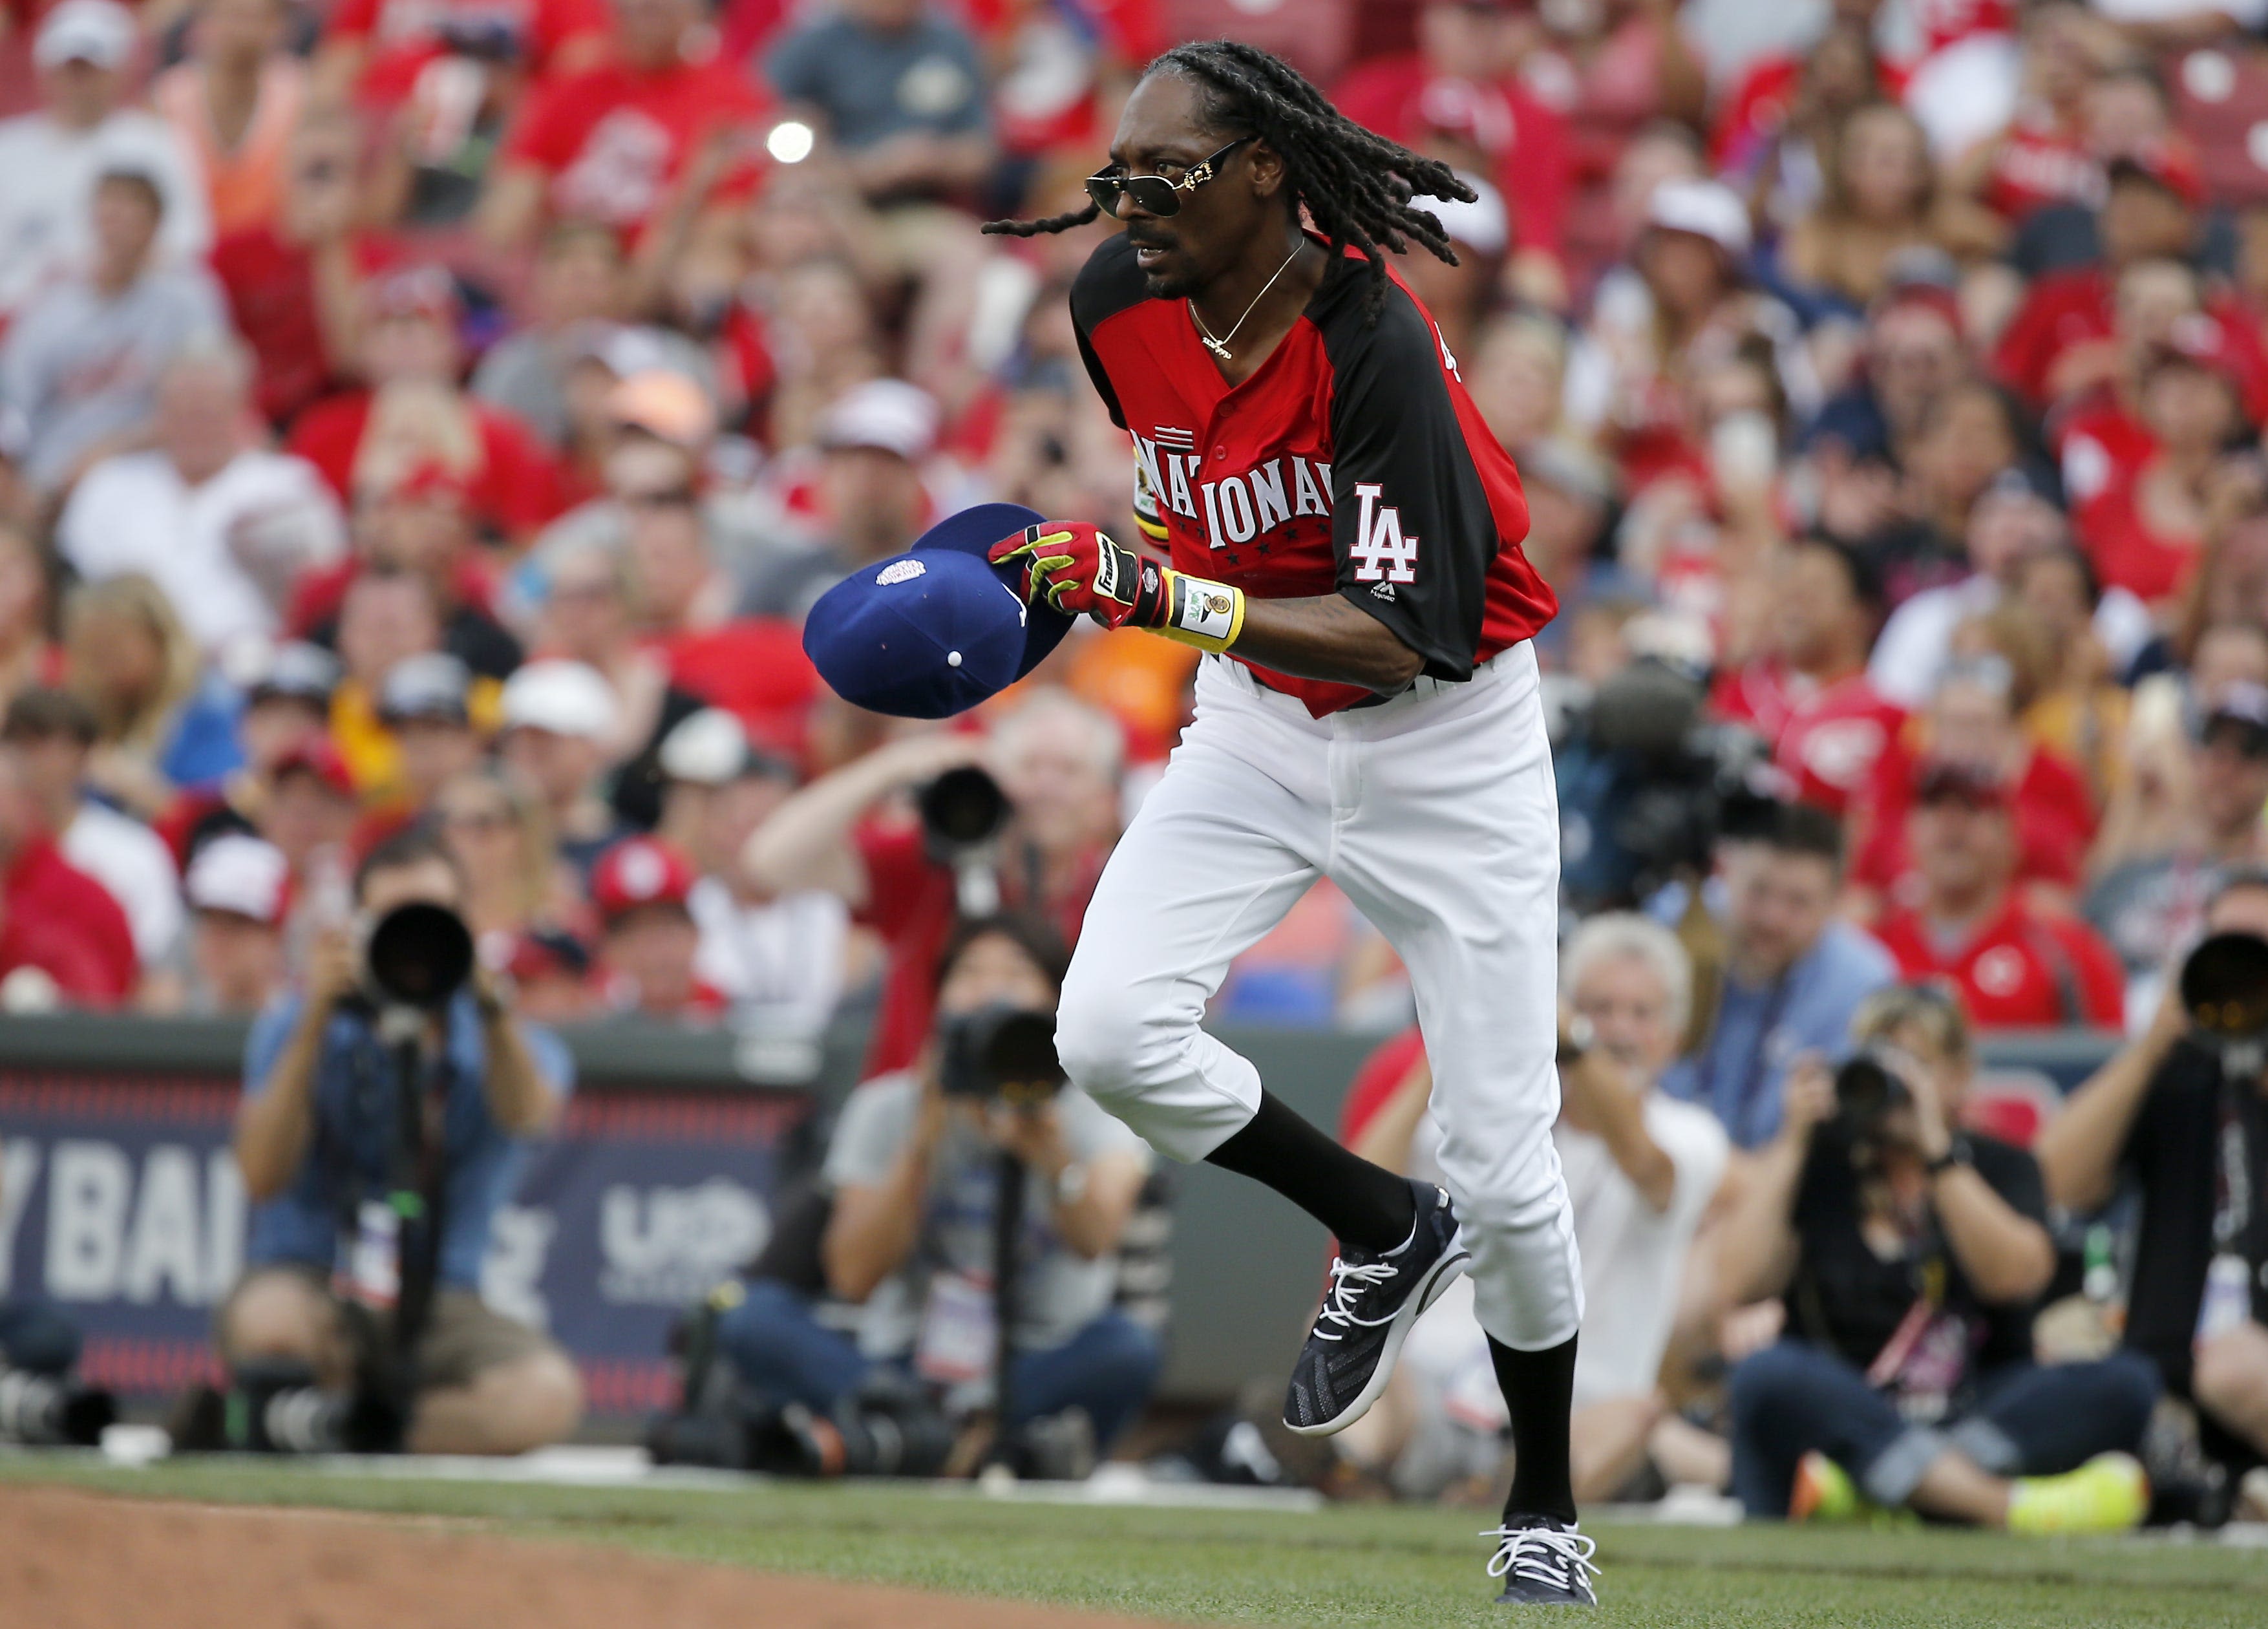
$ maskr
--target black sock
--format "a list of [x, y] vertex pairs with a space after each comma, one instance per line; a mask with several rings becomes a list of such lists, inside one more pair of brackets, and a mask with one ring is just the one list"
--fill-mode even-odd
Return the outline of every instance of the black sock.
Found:
[[1291, 1200], [1332, 1231], [1343, 1243], [1371, 1253], [1392, 1250], [1410, 1238], [1416, 1221], [1415, 1197], [1407, 1180], [1352, 1154], [1263, 1090], [1255, 1118], [1206, 1156], [1207, 1162], [1254, 1178]]
[[1513, 1479], [1504, 1513], [1506, 1525], [1521, 1517], [1548, 1516], [1572, 1523], [1577, 1515], [1572, 1487], [1570, 1422], [1577, 1338], [1572, 1336], [1558, 1345], [1535, 1352], [1515, 1351], [1490, 1338], [1492, 1364], [1509, 1412], [1515, 1460]]

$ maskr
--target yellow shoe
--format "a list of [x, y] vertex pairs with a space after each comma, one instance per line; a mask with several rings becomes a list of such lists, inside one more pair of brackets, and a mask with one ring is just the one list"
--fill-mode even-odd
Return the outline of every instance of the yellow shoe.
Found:
[[1793, 1522], [1849, 1522], [1859, 1520], [1870, 1507], [1846, 1471], [1823, 1453], [1811, 1450], [1800, 1459], [1792, 1487], [1787, 1519]]
[[2095, 1456], [2073, 1471], [2057, 1476], [2018, 1478], [2012, 1483], [2007, 1524], [2010, 1531], [2035, 1534], [2117, 1532], [2137, 1527], [2147, 1513], [2150, 1495], [2148, 1478], [2141, 1464], [2131, 1455], [2112, 1452]]

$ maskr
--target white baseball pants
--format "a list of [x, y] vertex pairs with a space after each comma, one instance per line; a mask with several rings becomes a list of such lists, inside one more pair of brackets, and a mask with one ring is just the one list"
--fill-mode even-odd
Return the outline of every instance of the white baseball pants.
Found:
[[1200, 1028], [1231, 962], [1275, 925], [1319, 876], [1329, 875], [1390, 941], [1410, 970], [1433, 1076], [1431, 1108], [1444, 1132], [1439, 1159], [1473, 1257], [1476, 1308], [1483, 1328], [1515, 1350], [1547, 1349], [1576, 1333], [1583, 1299], [1568, 1196], [1550, 1132], [1556, 1119], [1557, 807], [1535, 653], [1523, 641], [1457, 684], [1425, 681], [1392, 701], [1313, 719], [1299, 702], [1261, 687], [1240, 663], [1208, 656], [1197, 674], [1196, 719], [1109, 860], [1089, 908], [1060, 1006], [1057, 1048], [1070, 1078], [1165, 1154], [1197, 1161], [1252, 1119], [1262, 1087], [1256, 1067]]

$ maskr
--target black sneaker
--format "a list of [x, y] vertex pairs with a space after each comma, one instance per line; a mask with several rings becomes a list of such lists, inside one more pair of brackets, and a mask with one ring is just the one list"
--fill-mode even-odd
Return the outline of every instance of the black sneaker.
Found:
[[1314, 1437], [1331, 1435], [1359, 1419], [1383, 1392], [1408, 1331], [1421, 1314], [1466, 1270], [1469, 1260], [1448, 1195], [1432, 1184], [1413, 1181], [1418, 1216], [1411, 1238], [1390, 1253], [1349, 1250], [1333, 1261], [1324, 1304], [1296, 1365], [1286, 1395], [1283, 1422], [1296, 1434]]
[[1489, 1576], [1506, 1581], [1496, 1603], [1596, 1606], [1597, 1601], [1592, 1581], [1600, 1572], [1592, 1561], [1596, 1542], [1570, 1524], [1548, 1517], [1516, 1518], [1506, 1526], [1482, 1534], [1498, 1541], [1498, 1546], [1488, 1566]]

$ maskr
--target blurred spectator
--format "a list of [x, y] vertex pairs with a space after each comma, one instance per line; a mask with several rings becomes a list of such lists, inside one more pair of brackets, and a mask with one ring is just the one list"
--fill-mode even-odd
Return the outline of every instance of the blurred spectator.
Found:
[[[2268, 1337], [2253, 1284], [2261, 1257], [2257, 1205], [2268, 1183], [2268, 1099], [2255, 1064], [2249, 1078], [2240, 1064], [2196, 1035], [2179, 999], [2177, 950], [2149, 1027], [2081, 1085], [2042, 1132], [2037, 1150], [2050, 1198], [2076, 1213], [2107, 1205], [2121, 1190], [2139, 1191], [2140, 1213], [2130, 1270], [2124, 1345], [2153, 1361], [2172, 1394], [2193, 1400], [2203, 1416], [2211, 1457], [2240, 1463], [2268, 1456]], [[2222, 881], [2205, 911], [2205, 931], [2268, 938], [2268, 873], [2236, 870]], [[2237, 1193], [2250, 1195], [2246, 1220], [2228, 1225]]]
[[1720, 676], [1711, 701], [1716, 713], [1749, 726], [1771, 743], [1776, 765], [1799, 798], [1840, 814], [1867, 786], [1880, 757], [1904, 722], [1904, 710], [1877, 692], [1867, 672], [1867, 654], [1881, 618], [1881, 586], [1865, 561], [1854, 552], [1823, 538], [1800, 542], [1785, 554], [1774, 575], [1771, 618], [1763, 660]]
[[1883, 292], [1897, 257], [1915, 249], [1936, 250], [1960, 259], [1979, 258], [1998, 246], [1999, 224], [1975, 204], [1943, 191], [1923, 129], [1912, 115], [1893, 103], [1879, 102], [1856, 110], [1840, 124], [1824, 153], [1823, 188], [1817, 207], [1796, 223], [1782, 247], [1782, 268], [1793, 281], [1863, 310]]
[[51, 560], [27, 533], [0, 520], [0, 703], [29, 685], [41, 682], [52, 674], [59, 660], [51, 622], [55, 610]]
[[197, 651], [162, 589], [145, 574], [130, 572], [77, 588], [66, 606], [63, 682], [95, 716], [99, 737], [87, 770], [92, 789], [132, 814], [154, 820], [178, 792], [217, 785], [243, 761], [235, 730], [239, 701], [218, 674], [202, 667]]
[[2159, 1387], [2150, 1367], [2130, 1357], [2045, 1367], [2032, 1362], [2031, 1314], [2055, 1267], [2038, 1166], [2019, 1148], [1959, 1130], [1962, 1101], [1976, 1066], [1964, 1025], [1940, 995], [1888, 991], [1860, 1021], [1859, 1038], [1896, 1048], [1876, 1054], [1901, 1087], [1878, 1109], [1842, 1113], [1828, 1069], [1814, 1063], [1790, 1075], [1780, 1130], [1725, 1221], [1722, 1259], [1737, 1273], [1741, 1301], [1786, 1294], [1790, 1308], [1787, 1335], [1736, 1367], [1730, 1384], [1734, 1493], [1752, 1519], [1850, 1520], [1906, 1506], [1935, 1518], [2022, 1531], [2117, 1530], [2136, 1525], [2147, 1511], [2147, 1482], [2133, 1459]]
[[377, 718], [392, 733], [398, 753], [399, 779], [390, 790], [390, 800], [405, 817], [423, 814], [445, 784], [481, 763], [484, 746], [472, 718], [473, 676], [459, 658], [438, 652], [408, 656], [387, 671], [377, 696]]
[[902, 381], [882, 379], [855, 387], [829, 409], [820, 427], [821, 463], [815, 488], [821, 542], [808, 549], [779, 555], [755, 571], [740, 607], [743, 615], [786, 617], [799, 623], [815, 599], [852, 571], [905, 549], [925, 526], [929, 508], [920, 468], [933, 448], [938, 409], [927, 394]]
[[1666, 1092], [1710, 1109], [1740, 1148], [1756, 1148], [1776, 1137], [1788, 1071], [1805, 1058], [1839, 1057], [1845, 1047], [1852, 1015], [1869, 995], [1896, 979], [1896, 967], [1881, 946], [1835, 916], [1842, 886], [1843, 833], [1830, 813], [1802, 803], [1782, 806], [1763, 836], [1731, 847], [1725, 866], [1724, 957], [1711, 1011], [1704, 1009], [1696, 1050], [1671, 1067], [1662, 1083]]
[[269, 215], [219, 237], [211, 254], [211, 268], [225, 292], [235, 327], [257, 359], [256, 395], [261, 412], [272, 426], [288, 427], [303, 409], [335, 389], [359, 357], [360, 292], [357, 173], [361, 144], [353, 121], [335, 113], [315, 112], [298, 122], [284, 150], [276, 207]]
[[1802, 56], [1771, 55], [1751, 64], [1740, 82], [1722, 97], [1711, 137], [1712, 158], [1728, 182], [1746, 181], [1745, 191], [1759, 225], [1786, 232], [1819, 204], [1828, 188], [1828, 175], [1845, 122], [1862, 107], [1891, 91], [1887, 66], [1877, 59], [1871, 16], [1876, 0], [1842, 4], [1827, 32]]
[[444, 0], [438, 5], [414, 0], [344, 0], [328, 11], [313, 71], [318, 92], [329, 103], [354, 102], [387, 112], [445, 75], [453, 52], [525, 67], [539, 82], [578, 72], [603, 57], [608, 12], [603, 0]]
[[327, 737], [333, 697], [340, 677], [340, 663], [329, 652], [311, 645], [289, 642], [273, 651], [250, 676], [236, 730], [245, 763], [217, 785], [180, 794], [155, 822], [184, 872], [196, 851], [210, 837], [229, 833], [251, 834], [276, 767], [289, 756]]
[[[1142, 1409], [1161, 1362], [1158, 1338], [1114, 1307], [1117, 1249], [1151, 1166], [1149, 1148], [1072, 1086], [1034, 1106], [946, 1095], [939, 1073], [941, 1047], [926, 1035], [909, 1066], [868, 1080], [851, 1094], [828, 1146], [824, 1175], [834, 1198], [821, 1249], [828, 1290], [864, 1308], [856, 1339], [821, 1325], [802, 1297], [778, 1282], [758, 1279], [718, 1323], [718, 1340], [745, 1384], [782, 1400], [827, 1412], [881, 1364], [898, 1365], [955, 1403], [986, 1390], [991, 1367], [966, 1341], [920, 1340], [924, 1307], [946, 1294], [964, 1318], [989, 1319], [1001, 1153], [1013, 1154], [1023, 1164], [1025, 1235], [1020, 1243], [1016, 1328], [1002, 1333], [1016, 1350], [1009, 1427], [1076, 1410], [1084, 1412], [1095, 1447], [1105, 1450]], [[998, 1004], [1051, 1014], [1058, 999], [1064, 954], [1044, 928], [990, 917], [968, 923], [939, 949], [935, 1009], [942, 1023]]]
[[225, 664], [256, 652], [276, 637], [293, 583], [303, 572], [331, 566], [345, 550], [344, 526], [335, 501], [315, 471], [300, 460], [267, 451], [252, 415], [250, 358], [234, 342], [214, 341], [177, 351], [158, 380], [152, 448], [117, 453], [93, 465], [74, 488], [57, 524], [58, 549], [83, 578], [97, 581], [132, 571], [146, 574], [164, 590], [206, 657]]
[[1391, 139], [1454, 165], [1480, 170], [1492, 181], [1500, 220], [1507, 197], [1513, 204], [1508, 235], [1499, 232], [1492, 255], [1498, 257], [1516, 245], [1507, 281], [1523, 298], [1559, 309], [1567, 306], [1571, 291], [1561, 257], [1572, 173], [1564, 119], [1513, 72], [1519, 54], [1514, 7], [1485, 0], [1432, 0], [1418, 10], [1415, 51], [1368, 61], [1352, 70], [1333, 88], [1332, 101], [1350, 119]]
[[1992, 614], [1996, 623], [2014, 619], [2044, 645], [2045, 660], [2037, 694], [2023, 715], [2026, 733], [2047, 751], [2066, 757], [2085, 773], [2092, 802], [2102, 808], [2127, 778], [2124, 740], [2131, 711], [2129, 693], [2120, 682], [2156, 636], [2146, 611], [2128, 594], [2102, 593], [2084, 555], [2068, 545], [2025, 553], [2015, 568], [2011, 604]]
[[[792, 112], [815, 117], [820, 132], [838, 147], [848, 179], [870, 199], [887, 205], [966, 194], [986, 175], [995, 158], [984, 92], [984, 70], [976, 42], [964, 26], [927, 0], [843, 0], [835, 12], [788, 33], [766, 55], [766, 77]], [[908, 221], [908, 237], [929, 224]]]
[[[1612, 912], [1587, 919], [1566, 942], [1562, 976], [1569, 1010], [1560, 1037], [1562, 1111], [1552, 1135], [1572, 1200], [1576, 1238], [1583, 1263], [1589, 1353], [1577, 1363], [1571, 1438], [1578, 1500], [1611, 1500], [1645, 1467], [1650, 1434], [1668, 1410], [1660, 1384], [1691, 1242], [1727, 1168], [1726, 1133], [1707, 1112], [1653, 1090], [1687, 1030], [1691, 969], [1675, 937], [1655, 922]], [[1486, 1340], [1475, 1318], [1468, 1280], [1449, 1288], [1411, 1331], [1393, 1384], [1376, 1407], [1333, 1441], [1342, 1456], [1377, 1474], [1402, 1496], [1429, 1497], [1493, 1479], [1503, 1456], [1504, 1404], [1494, 1390]], [[1440, 1133], [1426, 1108], [1432, 1079], [1415, 1028], [1373, 1054], [1349, 1094], [1341, 1135], [1356, 1152], [1395, 1171], [1432, 1179]]]
[[187, 26], [187, 58], [158, 75], [150, 86], [151, 101], [202, 173], [215, 238], [267, 224], [276, 215], [282, 197], [287, 152], [306, 96], [305, 65], [284, 47], [292, 12], [290, 0], [203, 0]]
[[1821, 483], [1820, 515], [1822, 529], [1845, 538], [1865, 537], [1884, 524], [1895, 498], [1900, 459], [1918, 443], [1923, 419], [1941, 395], [1976, 372], [1973, 358], [1964, 350], [1961, 312], [1951, 291], [1922, 282], [1895, 286], [1875, 303], [1867, 321], [1857, 378], [1824, 403], [1806, 431], [1806, 453]]
[[702, 936], [688, 904], [696, 875], [688, 859], [666, 840], [633, 835], [615, 842], [600, 855], [592, 872], [590, 895], [601, 923], [600, 976], [605, 1000], [611, 1010], [660, 1019], [713, 1021], [721, 1016], [729, 999], [699, 975], [696, 965]]
[[662, 640], [711, 630], [731, 618], [742, 588], [721, 558], [711, 529], [711, 512], [703, 505], [696, 464], [684, 446], [642, 435], [624, 438], [608, 460], [607, 478], [610, 497], [623, 519], [622, 552], [641, 630], [648, 638]]
[[334, 628], [328, 630], [336, 647], [342, 671], [331, 701], [329, 728], [340, 756], [350, 768], [357, 788], [372, 792], [390, 786], [399, 778], [398, 748], [376, 709], [386, 676], [405, 660], [442, 649], [441, 620], [433, 589], [426, 579], [404, 570], [382, 569], [358, 571], [347, 581]]
[[320, 896], [322, 888], [341, 880], [357, 808], [354, 784], [343, 761], [328, 739], [317, 733], [286, 751], [269, 773], [268, 783], [254, 815], [253, 832], [286, 854], [296, 885], [306, 885], [313, 906], [328, 914], [339, 902]]
[[249, 1017], [263, 1010], [282, 991], [286, 980], [283, 927], [290, 894], [290, 866], [282, 851], [254, 837], [231, 834], [216, 838], [202, 848], [189, 866], [182, 886], [191, 916], [189, 970], [184, 1005], [191, 1014]]
[[364, 286], [361, 297], [358, 364], [364, 387], [316, 402], [296, 419], [286, 448], [316, 466], [351, 511], [390, 494], [427, 471], [436, 471], [460, 484], [471, 519], [510, 542], [524, 541], [559, 512], [562, 503], [556, 465], [539, 440], [519, 421], [468, 395], [458, 383], [463, 362], [460, 337], [461, 300], [453, 276], [439, 265], [423, 264], [383, 273]]
[[2084, 1025], [2117, 1028], [2123, 1017], [2124, 978], [2115, 954], [2083, 921], [2039, 912], [2016, 888], [2017, 833], [2012, 788], [1994, 770], [1963, 762], [1935, 759], [1918, 764], [1906, 833], [1920, 886], [1918, 902], [1888, 915], [1874, 931], [1909, 980], [1944, 978], [1958, 991], [1963, 1006], [1980, 1030]]
[[36, 297], [101, 254], [92, 204], [98, 177], [116, 170], [145, 175], [158, 192], [162, 255], [185, 263], [203, 254], [211, 237], [209, 212], [193, 158], [167, 124], [155, 114], [126, 106], [137, 32], [133, 11], [112, 0], [63, 0], [40, 18], [32, 55], [39, 77], [41, 108], [0, 123], [0, 314], [16, 318]]
[[[339, 1266], [342, 1215], [353, 1216], [396, 1179], [395, 1094], [405, 1087], [386, 1064], [372, 1016], [346, 1000], [362, 979], [361, 947], [343, 926], [318, 940], [305, 965], [301, 989], [265, 1011], [247, 1043], [234, 1150], [254, 1208], [246, 1245], [247, 1271], [219, 1308], [217, 1345], [232, 1369], [255, 1361], [306, 1365], [312, 1382], [345, 1398], [359, 1382], [393, 1309], [371, 1310], [351, 1262]], [[430, 1022], [426, 1042], [446, 1056], [444, 1159], [424, 1179], [444, 1194], [435, 1302], [415, 1361], [416, 1394], [405, 1440], [411, 1452], [514, 1454], [563, 1438], [580, 1419], [583, 1389], [572, 1361], [542, 1334], [483, 1305], [477, 1289], [497, 1213], [513, 1190], [532, 1139], [556, 1126], [573, 1084], [572, 1058], [554, 1036], [520, 1023], [483, 971]], [[356, 908], [367, 921], [411, 902], [459, 907], [464, 882], [446, 854], [423, 835], [404, 834], [366, 857], [357, 877]], [[383, 1109], [372, 1114], [363, 1104], [373, 1091]]]
[[814, 1034], [825, 1026], [843, 989], [850, 950], [848, 910], [838, 895], [810, 887], [773, 895], [760, 889], [740, 861], [751, 837], [795, 790], [799, 780], [791, 763], [753, 748], [738, 719], [711, 708], [687, 717], [662, 741], [658, 762], [666, 784], [661, 830], [690, 859], [697, 874], [688, 891], [688, 905], [701, 937], [694, 965], [700, 977], [733, 1004], [736, 1020], [776, 1032]]
[[2237, 682], [2205, 701], [2194, 740], [2183, 742], [2166, 806], [2171, 822], [2145, 822], [2140, 809], [2124, 799], [2111, 807], [2094, 861], [2097, 879], [2087, 895], [2084, 912], [2117, 952], [2132, 977], [2150, 974], [2161, 965], [2169, 948], [2191, 942], [2224, 877], [2268, 862], [2268, 689]]
[[563, 878], [549, 814], [531, 787], [492, 765], [462, 770], [442, 786], [432, 800], [428, 817], [467, 879], [464, 914], [484, 965], [501, 970], [514, 962], [530, 936], [564, 930], [572, 888]]
[[139, 968], [130, 926], [122, 910], [104, 886], [65, 860], [48, 827], [28, 770], [17, 748], [0, 743], [0, 1011], [40, 1011], [60, 1004], [116, 1006], [130, 999], [138, 983]]
[[664, 205], [696, 158], [711, 142], [737, 153], [737, 131], [762, 115], [763, 99], [733, 67], [702, 55], [706, 29], [695, 0], [614, 0], [610, 42], [587, 69], [563, 71], [535, 87], [512, 122], [480, 206], [478, 226], [490, 242], [511, 248], [530, 245], [550, 219], [574, 217], [599, 221], [633, 241]]
[[593, 964], [589, 949], [578, 937], [559, 929], [537, 929], [518, 939], [505, 970], [512, 981], [517, 1008], [531, 1021], [552, 1024], [581, 1022], [592, 1017], [594, 999], [590, 982]]
[[814, 780], [780, 806], [749, 840], [741, 861], [755, 887], [774, 895], [805, 887], [824, 888], [843, 898], [858, 921], [879, 931], [890, 958], [869, 1051], [869, 1069], [902, 1068], [914, 1058], [930, 1028], [936, 959], [954, 919], [960, 884], [955, 867], [934, 856], [920, 822], [907, 816], [900, 799], [946, 770], [984, 761], [1012, 807], [1011, 823], [999, 838], [993, 877], [1000, 899], [1011, 908], [1044, 916], [1067, 939], [1073, 939], [1120, 823], [1121, 735], [1109, 716], [1059, 693], [1042, 690], [1001, 720], [990, 746], [966, 734], [931, 733], [905, 736]]
[[616, 703], [602, 675], [585, 663], [548, 659], [521, 667], [505, 684], [501, 700], [502, 760], [512, 771], [526, 780], [544, 808], [558, 853], [578, 872], [587, 873], [601, 851], [621, 833], [618, 822], [601, 795], [609, 744], [617, 731]]
[[85, 785], [87, 763], [97, 737], [96, 721], [84, 704], [66, 690], [38, 689], [23, 691], [8, 703], [0, 727], [0, 743], [12, 749], [26, 789], [68, 863], [100, 883], [125, 912], [144, 976], [141, 986], [145, 999], [165, 999], [151, 987], [168, 980], [184, 926], [178, 873], [166, 845], [148, 826], [88, 796]]
[[134, 443], [149, 428], [160, 374], [175, 352], [225, 328], [225, 313], [217, 289], [202, 266], [166, 265], [155, 254], [166, 202], [157, 182], [142, 169], [105, 168], [91, 191], [93, 248], [85, 272], [54, 283], [24, 304], [0, 348], [0, 404], [20, 416], [27, 435], [20, 462], [31, 484], [49, 494], [66, 490], [89, 465]]

